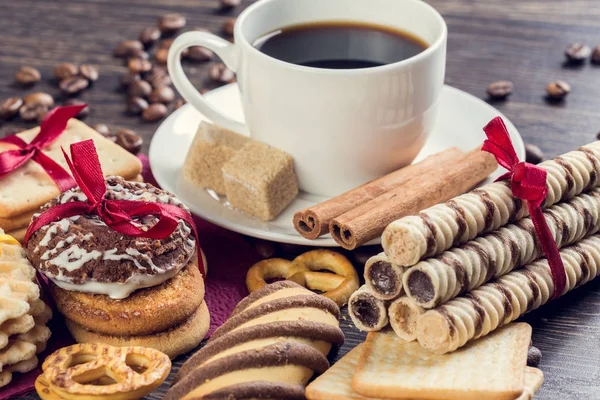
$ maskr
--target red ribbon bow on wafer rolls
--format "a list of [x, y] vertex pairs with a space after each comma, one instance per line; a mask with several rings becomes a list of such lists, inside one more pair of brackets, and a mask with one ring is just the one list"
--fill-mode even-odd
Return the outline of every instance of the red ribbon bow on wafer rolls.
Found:
[[537, 236], [550, 267], [554, 286], [553, 298], [560, 296], [564, 291], [566, 284], [566, 272], [556, 244], [554, 240], [542, 211], [541, 206], [546, 196], [548, 190], [546, 182], [547, 171], [537, 166], [526, 162], [520, 161], [514, 148], [507, 129], [501, 117], [495, 117], [483, 129], [488, 139], [484, 141], [482, 149], [494, 155], [498, 163], [509, 171], [496, 180], [510, 180], [511, 188], [513, 196], [526, 201]]
[[[94, 143], [90, 140], [71, 144], [71, 160], [63, 150], [64, 156], [76, 182], [87, 197], [85, 202], [77, 201], [58, 204], [45, 211], [33, 221], [26, 232], [25, 244], [38, 229], [52, 222], [77, 215], [89, 214], [98, 215], [103, 222], [114, 231], [130, 236], [157, 239], [165, 239], [177, 228], [179, 218], [184, 221], [192, 228], [198, 246], [198, 236], [196, 227], [189, 212], [175, 205], [162, 203], [133, 200], [114, 200], [105, 198], [107, 190], [105, 181]], [[143, 230], [134, 222], [133, 218], [151, 215], [158, 217], [158, 221], [149, 230]], [[205, 270], [198, 247], [198, 266], [203, 276], [205, 276]]]
[[12, 172], [23, 165], [30, 160], [34, 161], [39, 164], [56, 184], [62, 192], [71, 189], [77, 185], [74, 179], [70, 176], [68, 172], [55, 161], [41, 151], [42, 149], [51, 144], [63, 133], [69, 120], [78, 115], [81, 110], [87, 106], [86, 104], [71, 106], [57, 107], [48, 113], [41, 124], [40, 131], [32, 141], [28, 143], [16, 135], [12, 135], [0, 140], [0, 142], [11, 144], [19, 148], [12, 150], [8, 150], [0, 153], [0, 178], [5, 175]]

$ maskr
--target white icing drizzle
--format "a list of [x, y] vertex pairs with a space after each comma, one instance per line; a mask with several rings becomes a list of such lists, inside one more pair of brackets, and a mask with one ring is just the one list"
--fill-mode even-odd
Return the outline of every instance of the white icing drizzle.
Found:
[[67, 232], [68, 228], [72, 221], [76, 221], [80, 216], [73, 216], [73, 217], [61, 219], [61, 220], [54, 222], [48, 225], [47, 231], [42, 239], [38, 244], [42, 246], [47, 246], [52, 239], [53, 236], [57, 234], [59, 229], [64, 233]]
[[112, 261], [127, 260], [132, 261], [138, 269], [145, 270], [145, 267], [141, 265], [139, 261], [134, 257], [140, 257], [146, 261], [153, 271], [160, 273], [164, 273], [164, 269], [157, 267], [149, 256], [145, 255], [134, 249], [126, 249], [126, 253], [116, 254], [117, 249], [111, 249], [104, 252], [103, 256], [103, 260], [114, 260]]
[[74, 199], [79, 202], [83, 202], [87, 201], [87, 196], [82, 192], [78, 189], [74, 189], [76, 190], [71, 190], [63, 193], [59, 198], [59, 202], [60, 204], [64, 204]]
[[87, 262], [98, 258], [102, 256], [102, 252], [95, 250], [89, 252], [75, 244], [59, 254], [55, 258], [50, 260], [49, 263], [71, 272], [81, 267]]

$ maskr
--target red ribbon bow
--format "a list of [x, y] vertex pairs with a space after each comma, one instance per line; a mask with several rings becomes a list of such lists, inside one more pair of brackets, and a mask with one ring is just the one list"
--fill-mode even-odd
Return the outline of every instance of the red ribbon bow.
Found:
[[566, 272], [556, 244], [554, 240], [542, 211], [541, 206], [548, 192], [546, 181], [547, 171], [537, 166], [526, 162], [520, 162], [513, 146], [507, 129], [501, 117], [495, 117], [483, 128], [488, 139], [484, 141], [482, 149], [494, 155], [498, 163], [509, 171], [496, 180], [510, 180], [511, 188], [513, 196], [526, 201], [533, 224], [544, 254], [548, 261], [552, 276], [554, 287], [553, 299], [559, 296], [564, 292], [566, 284]]
[[5, 151], [0, 154], [0, 178], [5, 175], [15, 170], [30, 160], [37, 162], [57, 185], [61, 192], [68, 190], [76, 186], [75, 180], [56, 162], [42, 152], [42, 149], [54, 142], [63, 132], [66, 128], [67, 122], [78, 114], [87, 104], [73, 106], [57, 107], [48, 113], [41, 124], [40, 131], [32, 141], [28, 143], [16, 135], [12, 135], [0, 140], [0, 142], [16, 145], [17, 149]]
[[[105, 198], [107, 188], [95, 146], [92, 140], [71, 144], [71, 161], [63, 149], [63, 153], [76, 182], [87, 197], [87, 202], [74, 201], [56, 205], [45, 211], [31, 223], [26, 233], [25, 242], [26, 244], [32, 235], [43, 226], [56, 221], [76, 215], [91, 214], [98, 215], [103, 222], [113, 230], [128, 236], [158, 239], [165, 239], [176, 229], [179, 219], [185, 221], [192, 229], [198, 245], [198, 234], [194, 223], [190, 214], [179, 206], [155, 202], [149, 202], [133, 200], [110, 200]], [[153, 215], [158, 217], [158, 222], [146, 231], [133, 221], [134, 217], [148, 216]], [[203, 276], [205, 276], [205, 270], [200, 253], [200, 249], [198, 247], [198, 266]]]

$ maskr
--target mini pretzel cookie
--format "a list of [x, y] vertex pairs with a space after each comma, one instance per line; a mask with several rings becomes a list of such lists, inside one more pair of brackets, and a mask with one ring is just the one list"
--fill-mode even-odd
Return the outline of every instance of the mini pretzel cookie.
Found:
[[79, 344], [63, 348], [55, 352], [46, 359], [42, 366], [43, 372], [36, 382], [36, 388], [41, 397], [47, 399], [61, 399], [75, 400], [92, 398], [96, 400], [120, 400], [139, 399], [157, 388], [166, 378], [170, 371], [171, 365], [169, 357], [154, 349], [135, 346], [125, 347], [115, 347], [98, 343], [91, 344]]
[[[293, 281], [309, 289], [323, 292], [322, 295], [331, 299], [341, 307], [345, 305], [350, 297], [359, 287], [359, 281], [357, 273], [350, 261], [341, 254], [327, 250], [313, 250], [300, 255], [291, 262], [280, 258], [269, 259], [261, 261], [252, 266], [247, 273], [246, 282], [249, 291], [254, 292], [267, 284], [266, 280], [281, 278]], [[334, 272], [319, 272], [323, 270]]]

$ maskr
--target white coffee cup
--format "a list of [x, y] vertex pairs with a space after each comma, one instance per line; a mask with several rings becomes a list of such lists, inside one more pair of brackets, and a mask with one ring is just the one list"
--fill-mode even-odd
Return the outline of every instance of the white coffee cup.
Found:
[[[443, 86], [445, 68], [447, 27], [440, 14], [422, 0], [261, 0], [247, 8], [237, 19], [234, 30], [234, 44], [206, 32], [190, 32], [180, 35], [173, 43], [169, 51], [168, 68], [175, 87], [188, 102], [215, 123], [238, 132], [249, 132], [253, 138], [289, 153], [294, 159], [300, 188], [309, 193], [331, 196], [341, 193], [410, 163], [421, 149], [433, 125], [438, 99]], [[291, 25], [326, 21], [356, 21], [396, 28], [417, 36], [429, 45], [424, 51], [406, 60], [377, 67], [358, 69], [325, 69], [301, 66], [272, 58], [251, 45], [266, 34]], [[207, 103], [185, 75], [180, 62], [181, 54], [189, 46], [203, 46], [215, 52], [237, 76], [247, 127], [223, 114]]]

